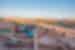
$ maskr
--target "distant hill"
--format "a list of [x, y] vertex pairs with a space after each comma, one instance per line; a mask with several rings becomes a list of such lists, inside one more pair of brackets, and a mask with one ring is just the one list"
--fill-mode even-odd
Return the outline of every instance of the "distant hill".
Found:
[[11, 17], [13, 18], [4, 18], [0, 19], [0, 21], [7, 22], [15, 22], [20, 24], [24, 24], [25, 23], [29, 24], [33, 22], [33, 20], [28, 18], [15, 18]]

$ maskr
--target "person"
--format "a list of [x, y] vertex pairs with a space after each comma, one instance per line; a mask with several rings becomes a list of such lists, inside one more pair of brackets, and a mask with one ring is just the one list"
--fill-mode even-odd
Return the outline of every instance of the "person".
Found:
[[39, 41], [38, 40], [39, 46], [40, 47], [47, 48], [49, 44], [49, 40], [48, 33], [48, 29], [44, 28], [41, 28], [40, 32], [37, 33], [39, 33], [38, 37]]
[[3, 39], [1, 40], [0, 38], [0, 50], [6, 50], [5, 43], [5, 39]]
[[48, 29], [46, 28], [40, 28], [38, 32], [38, 36], [39, 38], [44, 36], [48, 34]]
[[6, 46], [9, 46], [16, 45], [16, 44], [18, 40], [14, 37], [8, 37], [5, 43]]
[[26, 35], [30, 38], [34, 37], [33, 36], [33, 32], [34, 34], [33, 29], [34, 31], [34, 27], [35, 26], [29, 25], [25, 27], [24, 30], [25, 35]]

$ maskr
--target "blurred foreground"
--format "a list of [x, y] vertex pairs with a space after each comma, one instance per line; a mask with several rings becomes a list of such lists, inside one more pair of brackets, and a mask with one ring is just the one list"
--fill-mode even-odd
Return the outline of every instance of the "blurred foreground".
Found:
[[[29, 23], [23, 23], [25, 22], [21, 23], [22, 22], [19, 23], [15, 21], [16, 22], [8, 22], [10, 21], [6, 22], [5, 22], [1, 20], [0, 25], [0, 50], [34, 50], [34, 47], [36, 44], [34, 44], [35, 40], [37, 40], [37, 45], [38, 50], [75, 50], [75, 26], [74, 21], [64, 21], [66, 22], [62, 21], [53, 21], [55, 22], [51, 21], [50, 20], [50, 24], [49, 21], [43, 22], [42, 23], [39, 19], [39, 22], [35, 21], [32, 21], [34, 22], [27, 24]], [[37, 38], [35, 38], [35, 35], [37, 35]]]

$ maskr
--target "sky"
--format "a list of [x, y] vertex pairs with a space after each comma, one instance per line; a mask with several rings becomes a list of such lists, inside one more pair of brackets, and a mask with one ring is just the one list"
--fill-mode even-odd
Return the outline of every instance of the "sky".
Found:
[[46, 18], [66, 18], [73, 17], [74, 18], [75, 16], [74, 12], [75, 14], [75, 0], [0, 0], [0, 16], [12, 16], [23, 17], [27, 17], [31, 18], [34, 17], [32, 18], [37, 17], [41, 17], [39, 16]]

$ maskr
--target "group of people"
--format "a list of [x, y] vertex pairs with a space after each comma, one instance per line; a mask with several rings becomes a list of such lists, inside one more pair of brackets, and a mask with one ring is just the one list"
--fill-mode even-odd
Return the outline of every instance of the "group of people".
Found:
[[[55, 49], [60, 50], [72, 50], [72, 48], [74, 49], [75, 45], [74, 46], [75, 42], [74, 41], [75, 39], [67, 38], [65, 37], [67, 36], [65, 36], [67, 32], [63, 31], [65, 32], [60, 32], [55, 29], [57, 28], [52, 27], [54, 28], [48, 28], [50, 27], [47, 28], [43, 27], [39, 27], [39, 29], [37, 29], [38, 27], [34, 25], [16, 25], [15, 29], [15, 33], [10, 33], [10, 34], [5, 37], [7, 37], [5, 43], [6, 46], [12, 46], [10, 45], [14, 46], [14, 45], [18, 46], [22, 46], [26, 45], [32, 48], [34, 47], [33, 44], [34, 46], [33, 42], [34, 43], [33, 39], [36, 38], [34, 36], [34, 32], [36, 34], [35, 30], [39, 31], [37, 32], [37, 36], [38, 35], [36, 40], [39, 39], [38, 43], [39, 43], [38, 47], [41, 48], [46, 48], [53, 49], [57, 50]], [[73, 46], [73, 47], [72, 47], [72, 46]]]
[[17, 25], [16, 24], [15, 30], [16, 31], [9, 34], [5, 35], [6, 39], [5, 40], [5, 44], [4, 45], [9, 47], [13, 47], [17, 46], [26, 47], [33, 48], [33, 34], [34, 26], [32, 25], [19, 25], [21, 26]]
[[75, 39], [73, 39], [70, 37], [71, 38], [67, 37], [66, 38], [66, 33], [68, 33], [64, 31], [64, 32], [57, 31], [56, 28], [46, 29], [48, 28], [42, 28], [44, 29], [40, 29], [40, 34], [38, 35], [43, 35], [39, 37], [42, 37], [38, 39], [40, 39], [40, 45], [39, 43], [41, 49], [42, 48], [47, 48], [53, 50], [51, 49], [55, 50], [53, 49], [58, 50], [75, 50], [75, 44], [74, 46], [75, 42]]

